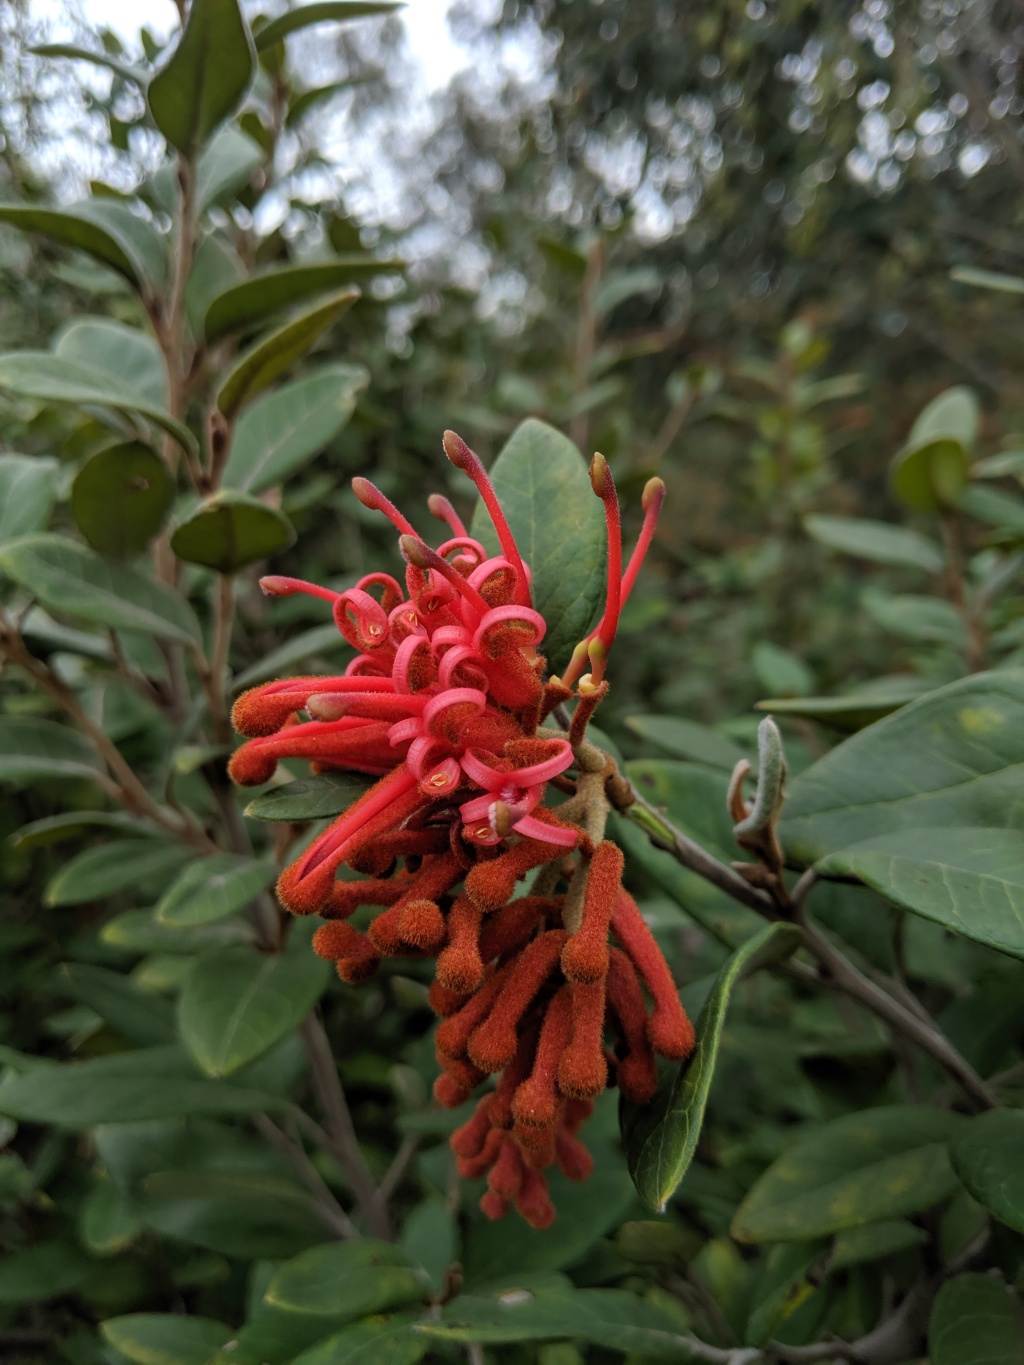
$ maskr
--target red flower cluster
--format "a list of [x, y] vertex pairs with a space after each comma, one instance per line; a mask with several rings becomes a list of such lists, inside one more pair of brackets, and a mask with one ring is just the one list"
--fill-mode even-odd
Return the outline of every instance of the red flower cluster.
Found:
[[[464, 1176], [490, 1175], [481, 1208], [498, 1218], [512, 1205], [536, 1228], [554, 1218], [543, 1170], [556, 1163], [569, 1178], [585, 1179], [593, 1163], [575, 1133], [610, 1080], [629, 1098], [649, 1102], [656, 1088], [654, 1053], [681, 1059], [693, 1048], [693, 1032], [659, 948], [622, 882], [623, 854], [608, 840], [592, 841], [570, 799], [562, 809], [543, 804], [549, 782], [569, 791], [587, 719], [608, 688], [601, 678], [620, 614], [652, 537], [664, 487], [654, 479], [645, 491], [643, 532], [624, 573], [617, 497], [606, 461], [595, 455], [590, 477], [605, 506], [609, 535], [609, 579], [605, 615], [575, 653], [565, 679], [544, 680], [544, 659], [537, 651], [547, 625], [532, 605], [528, 572], [483, 466], [458, 436], [448, 431], [444, 451], [475, 482], [496, 528], [502, 553], [494, 558], [468, 533], [446, 498], [431, 497], [430, 510], [452, 533], [435, 551], [372, 483], [353, 480], [356, 496], [394, 522], [406, 562], [405, 589], [388, 574], [371, 574], [340, 595], [293, 578], [265, 577], [260, 584], [271, 596], [305, 592], [330, 601], [338, 629], [357, 652], [343, 676], [279, 680], [243, 694], [233, 708], [234, 727], [251, 738], [231, 758], [230, 775], [242, 785], [264, 784], [281, 758], [309, 758], [317, 772], [340, 769], [371, 774], [379, 780], [282, 872], [278, 898], [291, 912], [325, 917], [313, 944], [348, 983], [365, 980], [386, 956], [437, 956], [431, 1002], [438, 1015], [436, 1099], [448, 1107], [461, 1105], [489, 1075], [500, 1079], [451, 1141]], [[575, 695], [578, 699], [569, 737], [541, 729], [552, 709]], [[347, 921], [362, 905], [381, 909], [364, 934]], [[514, 898], [517, 882], [535, 872], [530, 894]], [[338, 880], [343, 864], [361, 879]], [[654, 1001], [650, 1017], [641, 981]]]

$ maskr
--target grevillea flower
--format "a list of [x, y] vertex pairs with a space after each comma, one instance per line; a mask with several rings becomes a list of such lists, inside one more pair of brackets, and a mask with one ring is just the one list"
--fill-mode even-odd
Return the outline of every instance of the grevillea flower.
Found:
[[[318, 836], [280, 875], [277, 895], [288, 911], [324, 917], [313, 946], [351, 984], [368, 978], [385, 956], [437, 957], [431, 1002], [438, 1016], [436, 1099], [450, 1108], [465, 1103], [489, 1075], [499, 1079], [451, 1140], [464, 1176], [488, 1176], [483, 1212], [497, 1218], [513, 1207], [535, 1227], [555, 1217], [543, 1171], [556, 1163], [570, 1179], [586, 1179], [593, 1163], [576, 1134], [597, 1096], [611, 1082], [634, 1101], [648, 1102], [656, 1091], [655, 1054], [682, 1059], [693, 1047], [693, 1032], [658, 946], [622, 883], [623, 855], [612, 842], [589, 835], [577, 795], [560, 806], [545, 804], [550, 783], [570, 791], [587, 721], [608, 687], [602, 675], [619, 619], [654, 531], [664, 489], [659, 479], [647, 484], [641, 538], [623, 573], [618, 501], [607, 462], [595, 455], [590, 478], [605, 507], [609, 541], [607, 598], [601, 620], [576, 650], [564, 678], [545, 678], [545, 621], [532, 605], [530, 576], [482, 463], [457, 435], [445, 433], [444, 451], [474, 482], [495, 526], [501, 552], [493, 557], [468, 533], [447, 499], [434, 495], [428, 506], [451, 533], [435, 550], [368, 479], [352, 481], [359, 500], [392, 520], [405, 562], [404, 587], [389, 574], [373, 573], [342, 594], [278, 575], [260, 580], [268, 595], [310, 594], [330, 603], [337, 629], [356, 652], [343, 675], [282, 679], [244, 693], [234, 705], [233, 724], [248, 740], [231, 757], [230, 776], [244, 786], [267, 782], [280, 759], [308, 759], [316, 771], [347, 770], [374, 776], [376, 783]], [[568, 735], [544, 724], [560, 702], [578, 701]], [[379, 910], [364, 933], [348, 922], [355, 909], [368, 906]], [[532, 894], [516, 896], [517, 883], [535, 871]], [[360, 879], [338, 879], [343, 865]]]

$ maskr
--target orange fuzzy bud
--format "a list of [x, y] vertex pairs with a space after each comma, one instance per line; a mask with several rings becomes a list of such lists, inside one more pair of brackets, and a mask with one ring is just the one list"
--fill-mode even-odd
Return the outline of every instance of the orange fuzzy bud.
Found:
[[482, 1150], [491, 1126], [487, 1111], [487, 1097], [478, 1103], [472, 1117], [452, 1134], [449, 1141], [450, 1148], [457, 1156], [469, 1159], [478, 1156]]
[[377, 957], [373, 944], [368, 938], [345, 921], [331, 921], [318, 928], [313, 937], [312, 944], [314, 951], [320, 956], [329, 960], [360, 957]]
[[591, 1098], [601, 1093], [607, 1083], [607, 1065], [602, 1045], [605, 1004], [605, 985], [602, 981], [594, 984], [576, 984], [571, 987], [573, 1023], [571, 1040], [561, 1059], [558, 1070], [558, 1082], [561, 1092], [568, 1097]]
[[528, 1078], [517, 1088], [513, 1104], [513, 1112], [516, 1124], [535, 1129], [554, 1128], [558, 1114], [559, 1100], [557, 1092], [558, 1068], [562, 1055], [569, 1043], [572, 1031], [572, 1002], [571, 989], [564, 985], [548, 1004], [537, 1045], [533, 1068]]
[[556, 1212], [551, 1202], [547, 1182], [539, 1171], [528, 1169], [524, 1176], [519, 1194], [515, 1201], [516, 1209], [528, 1224], [536, 1229], [549, 1227], [556, 1217]]
[[483, 964], [479, 949], [479, 937], [482, 912], [467, 896], [460, 896], [449, 911], [447, 919], [448, 944], [440, 954], [436, 967], [436, 979], [443, 986], [453, 992], [466, 994], [476, 989], [483, 977]]
[[474, 1030], [468, 1045], [469, 1057], [483, 1070], [493, 1073], [506, 1067], [515, 1055], [517, 1044], [517, 1026], [521, 1017], [553, 970], [567, 936], [563, 930], [550, 930], [529, 944], [503, 971], [509, 974], [503, 989], [496, 998], [485, 1021]]
[[318, 913], [329, 900], [334, 882], [334, 868], [328, 864], [317, 874], [299, 877], [299, 864], [293, 863], [283, 870], [277, 881], [276, 892], [281, 905], [293, 914], [305, 916]]
[[[495, 910], [510, 900], [517, 881], [535, 868], [564, 857], [568, 849], [537, 839], [523, 838], [521, 842], [503, 852], [493, 860], [479, 863], [471, 869], [466, 880], [466, 891], [485, 912]], [[566, 827], [541, 806], [533, 812], [534, 818], [562, 828]]]
[[568, 980], [581, 983], [594, 983], [607, 974], [609, 960], [608, 939], [609, 924], [624, 869], [624, 855], [612, 841], [605, 840], [596, 849], [589, 863], [581, 923], [578, 930], [569, 938], [561, 957], [562, 970]]
[[403, 911], [401, 906], [396, 905], [382, 912], [370, 924], [367, 931], [369, 938], [377, 952], [383, 957], [403, 956], [404, 943], [400, 932], [400, 922]]
[[428, 998], [429, 1003], [435, 1014], [443, 1018], [447, 1018], [458, 1012], [467, 1001], [469, 995], [449, 990], [436, 981], [430, 986]]
[[560, 902], [552, 898], [533, 897], [527, 896], [515, 900], [504, 906], [485, 921], [479, 940], [481, 958], [486, 963], [503, 954], [515, 951], [528, 941], [538, 928], [545, 928], [552, 916], [560, 910]]
[[458, 1157], [457, 1168], [462, 1178], [475, 1179], [483, 1175], [490, 1167], [497, 1157], [505, 1137], [501, 1130], [491, 1128], [487, 1133], [483, 1147], [475, 1157]]
[[536, 1029], [530, 1027], [520, 1036], [515, 1056], [502, 1073], [493, 1094], [489, 1097], [488, 1108], [491, 1123], [495, 1128], [512, 1129], [514, 1121], [513, 1104], [516, 1091], [529, 1074], [532, 1064], [536, 1043]]
[[425, 899], [418, 899], [408, 903], [401, 909], [398, 925], [399, 935], [403, 942], [430, 953], [437, 951], [445, 941], [446, 932], [444, 916], [435, 902]]
[[586, 1181], [592, 1173], [594, 1164], [593, 1158], [583, 1143], [565, 1131], [558, 1131], [555, 1140], [556, 1158], [560, 1169], [568, 1179], [578, 1182]]
[[379, 966], [380, 958], [374, 957], [359, 957], [339, 959], [336, 964], [336, 971], [341, 980], [350, 985], [358, 985], [371, 978], [376, 972]]
[[632, 897], [624, 890], [620, 890], [612, 916], [612, 929], [649, 989], [654, 1001], [654, 1010], [647, 1026], [647, 1034], [654, 1051], [672, 1060], [682, 1060], [692, 1052], [695, 1040], [693, 1027], [684, 1010], [667, 964], [658, 945]]
[[641, 986], [631, 961], [620, 949], [612, 949], [607, 982], [608, 1006], [621, 1030], [626, 1044], [626, 1053], [618, 1062], [616, 1069], [616, 1082], [624, 1097], [638, 1103], [650, 1103], [657, 1090], [657, 1072], [654, 1057], [647, 1036], [647, 1014]]
[[510, 1137], [506, 1137], [500, 1148], [499, 1153], [488, 1178], [488, 1188], [506, 1201], [512, 1201], [519, 1192], [523, 1182], [525, 1172], [516, 1144]]
[[492, 1221], [498, 1221], [507, 1215], [510, 1207], [509, 1203], [494, 1191], [487, 1190], [479, 1202], [479, 1207], [488, 1219]]
[[507, 982], [512, 963], [500, 970], [480, 987], [459, 1011], [445, 1019], [437, 1028], [435, 1035], [435, 1047], [439, 1058], [457, 1060], [465, 1057], [470, 1035], [486, 1017]]

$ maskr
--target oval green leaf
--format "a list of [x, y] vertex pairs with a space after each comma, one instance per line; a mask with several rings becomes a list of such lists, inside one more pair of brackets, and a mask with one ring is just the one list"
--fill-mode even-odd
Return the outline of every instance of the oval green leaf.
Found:
[[82, 251], [94, 259], [112, 268], [141, 291], [147, 286], [146, 272], [142, 263], [128, 241], [121, 238], [102, 224], [72, 209], [60, 210], [19, 205], [0, 204], [0, 222], [43, 237], [52, 242]]
[[188, 850], [179, 844], [160, 839], [130, 837], [87, 849], [68, 862], [52, 877], [46, 887], [43, 898], [45, 904], [52, 907], [78, 904], [102, 898], [120, 891], [160, 879], [176, 871], [189, 856]]
[[969, 457], [967, 447], [958, 440], [947, 438], [931, 438], [910, 444], [897, 454], [890, 467], [890, 482], [893, 492], [908, 507], [915, 511], [934, 512], [954, 504], [969, 480]]
[[60, 535], [39, 534], [21, 537], [0, 548], [0, 569], [54, 610], [112, 628], [146, 633], [192, 645], [200, 638], [198, 622], [186, 601], [177, 592], [122, 565], [111, 565], [95, 553]]
[[357, 1241], [312, 1247], [281, 1267], [273, 1277], [265, 1293], [266, 1303], [294, 1312], [334, 1316], [344, 1315], [354, 1319], [421, 1301], [430, 1292], [428, 1278], [396, 1245], [365, 1238]]
[[19, 536], [44, 529], [48, 523], [57, 495], [59, 465], [55, 460], [44, 457], [29, 457], [13, 454], [0, 455], [0, 545]]
[[73, 483], [71, 505], [75, 522], [93, 549], [109, 557], [122, 558], [140, 553], [161, 528], [174, 498], [174, 488], [164, 462], [147, 446], [133, 441], [99, 451], [80, 469]]
[[[548, 629], [541, 646], [553, 673], [564, 670], [573, 648], [593, 623], [603, 597], [605, 582], [606, 543], [603, 507], [591, 488], [586, 461], [566, 436], [541, 421], [530, 418], [517, 427], [492, 466], [490, 476], [521, 553], [533, 575], [532, 588], [534, 607], [544, 616]], [[492, 553], [498, 553], [498, 540], [485, 507], [480, 501], [474, 513], [471, 534], [483, 542]]]
[[70, 727], [39, 719], [0, 717], [0, 781], [22, 781], [40, 777], [71, 778], [82, 777], [91, 779], [97, 777], [98, 767], [93, 749], [84, 737]]
[[756, 702], [756, 708], [763, 712], [811, 719], [846, 733], [854, 733], [893, 713], [928, 690], [928, 685], [917, 678], [894, 679], [888, 685], [836, 697], [769, 698]]
[[73, 319], [59, 333], [53, 345], [53, 353], [63, 359], [105, 371], [123, 388], [127, 387], [150, 403], [162, 407], [166, 406], [166, 369], [159, 347], [150, 335], [138, 328], [125, 325], [106, 318], [83, 317]]
[[643, 1106], [623, 1102], [620, 1110], [623, 1141], [631, 1175], [641, 1196], [650, 1207], [660, 1212], [681, 1182], [692, 1161], [700, 1135], [714, 1073], [729, 1000], [736, 984], [754, 971], [784, 959], [799, 946], [802, 934], [795, 924], [770, 923], [735, 952], [719, 973], [695, 1026], [697, 1039], [695, 1051], [649, 1105]]
[[182, 1040], [203, 1071], [212, 1076], [225, 1076], [263, 1054], [303, 1019], [323, 991], [329, 975], [329, 965], [305, 949], [273, 955], [262, 954], [251, 948], [227, 948], [201, 958], [187, 979], [179, 1001], [179, 1028]]
[[[313, 348], [322, 335], [337, 321], [360, 296], [360, 291], [353, 287], [338, 292], [322, 303], [293, 319], [261, 340], [238, 360], [223, 382], [217, 396], [217, 406], [227, 419], [235, 418], [242, 406], [253, 399]], [[3, 373], [0, 356], [0, 380]]]
[[292, 1360], [291, 1365], [415, 1365], [429, 1349], [429, 1342], [417, 1334], [414, 1323], [404, 1318], [392, 1319], [373, 1317], [354, 1323], [304, 1351]]
[[961, 1116], [926, 1106], [891, 1106], [864, 1110], [823, 1124], [792, 1142], [786, 1151], [754, 1184], [732, 1219], [731, 1233], [738, 1241], [752, 1243], [811, 1239], [875, 1222], [919, 1213], [951, 1195], [958, 1183], [949, 1161], [947, 1146], [968, 1121]]
[[656, 715], [634, 715], [626, 718], [625, 723], [628, 728], [643, 739], [654, 744], [675, 758], [693, 761], [729, 772], [747, 756], [741, 749], [713, 728], [686, 719]]
[[239, 107], [248, 89], [256, 66], [252, 38], [236, 0], [192, 0], [185, 28], [171, 56], [149, 83], [148, 103], [156, 125], [169, 144], [188, 157], [192, 155], [206, 142], [215, 129]]
[[361, 18], [384, 15], [402, 7], [403, 0], [322, 0], [318, 2], [287, 11], [263, 27], [255, 36], [256, 51], [263, 52], [280, 42], [289, 34], [319, 23], [330, 22], [339, 23]]
[[1024, 839], [1018, 830], [960, 827], [915, 828], [881, 836], [833, 853], [814, 866], [823, 877], [857, 878], [899, 906], [973, 940], [1013, 956], [1024, 958]]
[[257, 494], [282, 483], [318, 454], [349, 421], [358, 397], [369, 382], [369, 372], [362, 366], [330, 365], [259, 399], [240, 416], [223, 476], [224, 485]]
[[188, 928], [224, 919], [242, 909], [271, 884], [275, 875], [275, 869], [266, 862], [234, 854], [219, 854], [195, 861], [186, 868], [164, 895], [156, 907], [156, 920], [163, 925], [176, 928]]
[[928, 1336], [930, 1365], [1024, 1365], [1024, 1315], [1019, 1301], [1002, 1282], [979, 1273], [958, 1275], [943, 1285], [935, 1299], [930, 1318]]
[[1024, 1167], [1020, 1158], [1024, 1148], [1024, 1112], [1003, 1109], [990, 1112], [973, 1118], [951, 1146], [953, 1167], [972, 1196], [997, 1218], [1020, 1233], [1024, 1233]]
[[56, 971], [54, 985], [57, 990], [94, 1010], [100, 1017], [127, 1041], [143, 1046], [154, 1046], [173, 1041], [175, 1034], [173, 1013], [169, 1002], [141, 989], [125, 974], [92, 964], [71, 962], [63, 964]]
[[231, 489], [224, 489], [207, 500], [174, 530], [170, 540], [171, 548], [180, 559], [228, 574], [287, 549], [295, 542], [296, 532], [291, 522], [283, 513], [248, 495]]
[[204, 330], [207, 343], [211, 345], [231, 332], [256, 327], [272, 315], [305, 300], [337, 289], [357, 276], [402, 271], [405, 262], [383, 260], [367, 255], [342, 255], [316, 265], [292, 265], [271, 270], [229, 287], [212, 301], [205, 319]]
[[254, 798], [245, 809], [246, 816], [263, 820], [277, 821], [302, 822], [332, 817], [342, 813], [369, 789], [371, 781], [358, 775], [331, 773], [291, 782]]
[[108, 1319], [99, 1325], [103, 1337], [119, 1352], [137, 1365], [205, 1365], [211, 1355], [233, 1336], [233, 1328], [214, 1320], [197, 1316], [177, 1314], [139, 1313]]
[[912, 529], [872, 520], [821, 515], [805, 516], [804, 525], [813, 538], [827, 546], [852, 556], [886, 564], [918, 568], [930, 573], [939, 573], [943, 569], [944, 557], [938, 544]]
[[962, 825], [993, 828], [1019, 828], [1019, 798], [1024, 776], [1024, 670], [1008, 669], [967, 677], [929, 693], [842, 743], [794, 779], [782, 814], [781, 837], [789, 861], [802, 866], [873, 837], [912, 828]]

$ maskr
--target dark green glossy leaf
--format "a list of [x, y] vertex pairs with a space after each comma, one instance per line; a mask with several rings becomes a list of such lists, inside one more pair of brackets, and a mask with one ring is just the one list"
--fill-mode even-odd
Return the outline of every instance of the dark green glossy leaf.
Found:
[[199, 1078], [192, 1063], [177, 1047], [160, 1047], [63, 1064], [42, 1064], [21, 1075], [8, 1075], [0, 1084], [0, 1113], [29, 1122], [51, 1124], [76, 1129], [107, 1123], [119, 1124], [154, 1119], [175, 1118], [185, 1114], [243, 1114], [280, 1107], [280, 1099], [265, 1092]]
[[256, 65], [251, 36], [236, 0], [192, 0], [185, 28], [171, 56], [149, 83], [148, 104], [158, 128], [170, 145], [188, 157], [200, 149], [217, 127], [238, 108], [248, 89]]
[[870, 1224], [863, 1227], [844, 1230], [836, 1236], [832, 1253], [829, 1259], [830, 1270], [843, 1270], [856, 1265], [875, 1262], [885, 1257], [921, 1244], [927, 1239], [927, 1234], [920, 1228], [905, 1219], [893, 1219]]
[[156, 907], [156, 917], [159, 923], [174, 928], [188, 928], [224, 919], [242, 909], [271, 884], [276, 873], [270, 864], [253, 858], [230, 854], [219, 854], [191, 862], [164, 895]]
[[71, 905], [99, 899], [142, 883], [158, 881], [177, 870], [189, 857], [189, 851], [179, 844], [156, 838], [126, 838], [86, 849], [68, 862], [51, 878], [44, 891], [44, 903], [50, 906]]
[[196, 449], [195, 439], [185, 426], [178, 422], [162, 407], [149, 401], [106, 370], [62, 357], [47, 351], [17, 351], [0, 354], [0, 388], [10, 390], [21, 396], [82, 407], [96, 406], [146, 418], [171, 434], [186, 448]]
[[296, 539], [295, 529], [284, 514], [253, 497], [231, 489], [224, 489], [208, 499], [173, 531], [170, 544], [175, 554], [186, 562], [195, 563], [222, 573], [233, 573], [246, 566], [288, 549]]
[[183, 1041], [203, 1071], [212, 1076], [226, 1076], [265, 1052], [303, 1019], [326, 986], [330, 966], [305, 948], [281, 954], [262, 954], [252, 949], [237, 947], [213, 953], [199, 960], [187, 979], [179, 1001], [179, 1029]]
[[[591, 626], [603, 597], [605, 582], [606, 540], [603, 507], [591, 488], [586, 461], [564, 435], [539, 420], [529, 419], [518, 425], [489, 472], [521, 553], [533, 575], [533, 604], [547, 622], [547, 632], [540, 646], [553, 673], [563, 671], [574, 647]], [[471, 533], [497, 554], [498, 541], [482, 501], [474, 512]]]
[[241, 921], [219, 922], [187, 928], [165, 926], [156, 921], [153, 910], [132, 910], [116, 915], [105, 923], [100, 933], [101, 942], [117, 948], [139, 953], [182, 954], [188, 955], [232, 944], [251, 941], [252, 933]]
[[429, 1292], [428, 1277], [395, 1245], [370, 1239], [362, 1239], [354, 1242], [329, 1244], [309, 1249], [279, 1269], [270, 1282], [265, 1295], [266, 1301], [272, 1305], [295, 1312], [336, 1316], [343, 1313], [353, 1319], [422, 1301]]
[[61, 330], [53, 345], [53, 353], [65, 360], [105, 371], [122, 387], [126, 387], [149, 403], [162, 407], [166, 407], [166, 371], [162, 354], [155, 340], [145, 331], [104, 318], [85, 317], [74, 319]]
[[846, 733], [854, 733], [891, 714], [918, 697], [929, 688], [918, 679], [893, 680], [891, 686], [874, 688], [835, 697], [769, 698], [756, 702], [757, 709], [768, 713], [811, 719]]
[[0, 204], [0, 222], [43, 237], [50, 241], [80, 250], [118, 272], [139, 289], [146, 289], [146, 271], [131, 244], [77, 209], [59, 210], [21, 205]]
[[12, 845], [17, 848], [31, 848], [52, 845], [77, 837], [87, 829], [100, 827], [113, 829], [121, 833], [135, 832], [144, 835], [149, 832], [135, 817], [124, 812], [90, 811], [73, 811], [45, 817], [22, 826], [8, 837]]
[[75, 522], [93, 549], [110, 557], [125, 557], [140, 553], [161, 528], [173, 500], [174, 487], [164, 462], [147, 446], [133, 442], [99, 451], [81, 468], [74, 481], [71, 502]]
[[137, 1365], [205, 1365], [211, 1355], [233, 1337], [233, 1328], [212, 1319], [177, 1313], [138, 1313], [108, 1319], [99, 1325], [102, 1335], [120, 1354]]
[[112, 565], [91, 551], [66, 538], [48, 533], [21, 537], [0, 548], [0, 570], [25, 587], [50, 608], [103, 626], [147, 633], [193, 645], [199, 638], [199, 625], [186, 601], [177, 592], [122, 565]]
[[285, 38], [289, 34], [319, 23], [330, 22], [338, 23], [361, 18], [389, 14], [402, 6], [402, 0], [319, 0], [319, 2], [298, 7], [288, 11], [264, 26], [255, 36], [256, 51], [264, 52]]
[[845, 741], [793, 780], [783, 812], [781, 834], [787, 857], [801, 866], [875, 836], [917, 827], [964, 826], [1014, 828], [1020, 825], [1018, 802], [1024, 770], [1024, 671], [1008, 669], [970, 676], [927, 694]]
[[695, 1024], [697, 1040], [694, 1052], [649, 1106], [622, 1103], [622, 1129], [628, 1164], [639, 1194], [651, 1208], [661, 1211], [682, 1180], [695, 1154], [713, 1078], [727, 1009], [733, 989], [740, 980], [761, 967], [778, 962], [793, 952], [802, 940], [799, 927], [784, 923], [768, 924], [737, 951], [722, 968]]
[[141, 1222], [128, 1206], [118, 1190], [107, 1180], [97, 1180], [81, 1206], [78, 1222], [79, 1237], [84, 1246], [95, 1255], [108, 1256], [123, 1250], [133, 1242], [142, 1228]]
[[54, 1240], [41, 1242], [13, 1254], [8, 1254], [0, 1266], [0, 1305], [34, 1304], [72, 1292], [87, 1279], [94, 1266], [79, 1249], [68, 1242]]
[[457, 1219], [447, 1201], [439, 1196], [428, 1196], [412, 1210], [403, 1227], [400, 1242], [403, 1251], [429, 1274], [431, 1289], [436, 1294], [443, 1293], [448, 1268], [459, 1259], [459, 1231]]
[[1018, 830], [960, 827], [914, 828], [876, 837], [831, 854], [815, 866], [821, 876], [856, 877], [899, 906], [976, 941], [1017, 957], [1024, 957], [1024, 839]]
[[944, 1284], [936, 1297], [929, 1322], [928, 1340], [930, 1365], [1024, 1365], [1024, 1315], [1019, 1301], [1002, 1282], [981, 1273], [959, 1275]]
[[57, 990], [89, 1007], [126, 1040], [144, 1046], [157, 1045], [173, 1041], [175, 1034], [173, 1013], [169, 1002], [141, 989], [128, 977], [121, 973], [90, 964], [71, 962], [57, 967], [53, 984]]
[[292, 1365], [415, 1365], [429, 1349], [429, 1342], [416, 1333], [413, 1323], [405, 1319], [389, 1319], [374, 1317], [355, 1323], [304, 1351], [293, 1359]]
[[361, 296], [358, 288], [348, 288], [333, 295], [317, 306], [301, 314], [259, 341], [237, 361], [223, 382], [217, 396], [217, 407], [229, 419], [235, 417], [244, 404], [251, 401], [312, 349], [320, 338], [348, 309]]
[[160, 1170], [145, 1176], [140, 1184], [138, 1206], [145, 1223], [164, 1236], [244, 1260], [291, 1256], [318, 1241], [325, 1234], [309, 1194], [291, 1181], [259, 1172], [207, 1170]]
[[741, 749], [710, 726], [702, 725], [686, 719], [656, 715], [633, 715], [626, 718], [625, 723], [635, 734], [659, 747], [675, 758], [693, 761], [731, 772], [737, 763], [748, 756]]
[[762, 1347], [770, 1338], [776, 1337], [787, 1320], [804, 1304], [815, 1290], [808, 1277], [808, 1272], [828, 1244], [823, 1241], [783, 1243], [768, 1249], [752, 1296], [753, 1300], [744, 1337], [745, 1344]]
[[285, 481], [323, 450], [352, 415], [358, 396], [369, 382], [369, 373], [360, 365], [330, 365], [259, 399], [241, 415], [223, 477], [224, 485], [257, 494]]
[[576, 1289], [571, 1283], [553, 1275], [546, 1285], [539, 1276], [526, 1272], [518, 1283], [515, 1278], [483, 1293], [461, 1294], [445, 1306], [441, 1320], [420, 1322], [416, 1330], [428, 1339], [459, 1342], [475, 1341], [490, 1345], [535, 1341], [572, 1339], [588, 1342], [613, 1351], [635, 1352], [641, 1358], [667, 1358], [685, 1362], [689, 1356], [676, 1319], [635, 1294], [619, 1289]]
[[921, 1212], [948, 1197], [958, 1187], [946, 1146], [967, 1124], [962, 1116], [930, 1107], [891, 1106], [865, 1110], [825, 1123], [793, 1141], [782, 1155], [755, 1183], [733, 1218], [731, 1234], [741, 1242], [805, 1240], [879, 1221]]
[[877, 521], [855, 518], [816, 515], [804, 518], [804, 524], [809, 533], [822, 544], [850, 555], [881, 563], [918, 568], [930, 573], [941, 573], [944, 563], [943, 554], [938, 544], [912, 529]]
[[273, 315], [306, 299], [329, 293], [363, 275], [400, 272], [405, 266], [402, 261], [384, 261], [368, 255], [346, 255], [313, 265], [296, 265], [276, 268], [229, 287], [213, 300], [206, 315], [204, 329], [207, 342], [211, 345], [232, 331], [253, 329]]
[[94, 778], [98, 771], [94, 752], [86, 739], [70, 727], [32, 718], [17, 719], [0, 716], [0, 781], [20, 781], [37, 777]]
[[972, 1196], [997, 1218], [1019, 1232], [1024, 1234], [1024, 1167], [1020, 1158], [1024, 1147], [1024, 1113], [1019, 1111], [997, 1110], [973, 1118], [951, 1145], [951, 1155], [954, 1168]]
[[245, 808], [245, 815], [264, 820], [301, 822], [332, 817], [342, 813], [370, 787], [371, 780], [358, 775], [331, 773], [287, 783], [253, 799]]
[[2, 454], [0, 458], [0, 544], [25, 534], [42, 530], [47, 526], [56, 499], [59, 467], [57, 461], [43, 457], [29, 457], [13, 454]]

